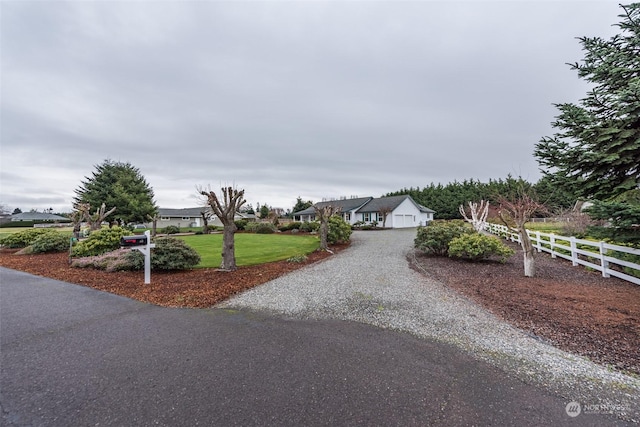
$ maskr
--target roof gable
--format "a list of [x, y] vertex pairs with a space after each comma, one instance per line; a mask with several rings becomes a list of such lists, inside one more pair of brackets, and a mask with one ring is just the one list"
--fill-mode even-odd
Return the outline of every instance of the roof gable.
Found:
[[388, 209], [391, 211], [395, 210], [398, 206], [406, 200], [409, 200], [420, 212], [427, 213], [434, 213], [436, 212], [415, 202], [410, 195], [402, 195], [398, 196], [393, 196], [377, 198], [373, 199], [357, 211], [358, 213], [379, 212], [384, 209]]
[[322, 207], [331, 205], [340, 208], [342, 212], [352, 211], [361, 207], [374, 198], [370, 197], [365, 197], [363, 198], [343, 199], [319, 202], [308, 208], [304, 210], [292, 213], [295, 215], [306, 215], [315, 214], [315, 207], [322, 208]]
[[161, 217], [201, 217], [201, 213], [204, 209], [206, 212], [210, 212], [210, 209], [205, 207], [197, 207], [193, 208], [183, 208], [179, 209], [167, 208], [158, 208], [158, 215]]

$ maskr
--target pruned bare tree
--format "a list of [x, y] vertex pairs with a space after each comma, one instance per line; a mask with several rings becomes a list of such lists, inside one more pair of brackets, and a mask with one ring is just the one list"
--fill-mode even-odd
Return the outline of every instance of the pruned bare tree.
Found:
[[159, 218], [159, 216], [157, 212], [152, 215], [147, 215], [147, 217], [152, 223], [151, 237], [154, 238], [156, 237], [157, 231], [157, 222]]
[[329, 251], [328, 246], [328, 221], [331, 216], [340, 212], [342, 208], [329, 204], [320, 207], [315, 204], [314, 208], [316, 216], [320, 223], [319, 233], [320, 237], [320, 249], [322, 250]]
[[223, 233], [222, 260], [221, 269], [227, 271], [232, 271], [237, 270], [235, 255], [235, 250], [234, 235], [237, 228], [235, 224], [235, 214], [246, 201], [244, 198], [244, 190], [239, 190], [230, 186], [221, 188], [222, 194], [220, 199], [214, 191], [208, 190], [198, 189], [199, 193], [206, 197], [207, 202], [213, 213], [219, 218], [222, 223], [224, 228]]
[[510, 227], [514, 224], [519, 236], [521, 246], [523, 250], [524, 268], [524, 275], [527, 277], [535, 277], [535, 265], [534, 248], [530, 238], [526, 230], [525, 225], [532, 217], [537, 212], [546, 212], [546, 207], [538, 202], [526, 191], [520, 190], [516, 196], [509, 199], [503, 196], [498, 197], [498, 202], [500, 206], [498, 214], [506, 225]]
[[72, 222], [73, 230], [73, 235], [76, 239], [80, 239], [81, 226], [84, 221], [88, 221], [90, 208], [90, 203], [77, 203], [73, 206], [74, 210], [69, 216]]
[[103, 221], [111, 214], [116, 211], [116, 207], [111, 208], [109, 211], [106, 211], [106, 207], [105, 203], [101, 203], [103, 204], [98, 208], [94, 214], [88, 216], [88, 220], [90, 227], [91, 231], [99, 230]]
[[203, 221], [203, 226], [202, 230], [203, 234], [210, 234], [210, 230], [208, 224], [209, 214], [209, 210], [206, 206], [202, 206], [200, 210], [200, 215]]
[[459, 205], [459, 211], [465, 220], [466, 221], [472, 224], [473, 228], [478, 232], [484, 230], [489, 211], [489, 201], [481, 200], [479, 206], [477, 202], [473, 202], [469, 201], [468, 204], [471, 218], [468, 217], [465, 210], [464, 205]]
[[382, 206], [379, 210], [378, 212], [381, 217], [382, 215], [382, 227], [385, 228], [386, 226], [386, 221], [388, 216], [393, 210], [391, 206]]

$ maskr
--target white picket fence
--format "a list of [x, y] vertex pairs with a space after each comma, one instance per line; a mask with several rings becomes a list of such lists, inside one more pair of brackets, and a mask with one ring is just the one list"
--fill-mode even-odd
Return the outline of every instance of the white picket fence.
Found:
[[[640, 278], [632, 276], [616, 269], [610, 269], [611, 265], [623, 266], [640, 272], [640, 264], [619, 259], [608, 255], [612, 251], [627, 253], [640, 256], [640, 249], [610, 244], [602, 241], [597, 242], [535, 231], [527, 230], [528, 235], [537, 251], [550, 253], [553, 258], [559, 257], [571, 261], [574, 266], [581, 265], [592, 268], [601, 272], [603, 277], [613, 276], [640, 285]], [[489, 232], [516, 242], [520, 243], [519, 235], [515, 229], [511, 229], [503, 225], [488, 223], [485, 229]]]

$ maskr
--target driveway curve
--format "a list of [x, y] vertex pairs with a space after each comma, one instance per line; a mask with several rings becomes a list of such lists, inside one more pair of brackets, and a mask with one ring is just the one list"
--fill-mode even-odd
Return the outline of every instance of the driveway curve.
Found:
[[640, 380], [605, 368], [586, 359], [563, 351], [526, 334], [504, 322], [473, 302], [410, 268], [407, 259], [412, 250], [415, 229], [353, 232], [351, 248], [325, 261], [297, 271], [239, 295], [223, 303], [221, 307], [259, 310], [298, 319], [337, 319], [361, 322], [382, 328], [407, 332], [417, 336], [451, 344], [531, 384], [536, 384], [572, 400], [602, 407], [613, 408], [613, 412], [640, 423]]
[[[396, 242], [398, 250], [406, 252], [411, 232], [355, 234], [353, 247], [344, 253], [292, 275], [297, 290], [277, 280], [217, 308], [197, 310], [164, 308], [79, 286], [0, 268], [0, 424], [8, 426], [56, 426], [237, 425], [241, 426], [360, 425], [438, 426], [459, 425], [565, 425], [572, 426], [631, 425], [633, 410], [626, 420], [603, 412], [602, 400], [578, 401], [586, 410], [575, 418], [568, 415], [566, 407], [575, 408], [576, 395], [560, 395], [482, 360], [472, 351], [460, 351], [467, 348], [444, 323], [430, 325], [426, 314], [417, 315], [411, 334], [396, 330], [401, 327], [386, 325], [390, 311], [420, 310], [421, 295], [411, 304], [403, 304], [396, 288], [402, 274], [436, 290], [439, 286], [408, 270], [401, 254], [388, 255], [388, 269], [399, 275], [376, 276], [373, 264], [356, 280], [339, 282], [335, 267], [354, 255], [369, 253], [381, 241]], [[272, 304], [241, 304], [242, 298], [254, 298], [254, 292], [267, 292], [274, 287], [298, 294], [296, 310], [277, 308]], [[320, 278], [318, 271], [335, 280], [326, 286], [335, 296], [314, 305], [314, 280], [307, 282], [309, 276]], [[442, 289], [432, 297], [442, 302], [456, 297]], [[444, 321], [445, 313], [434, 301], [433, 311]], [[617, 410], [626, 409], [624, 401], [618, 401]], [[503, 325], [514, 337], [519, 333]], [[419, 333], [430, 328], [439, 333]], [[423, 288], [420, 293], [432, 293], [430, 288]], [[373, 286], [363, 285], [373, 277]]]

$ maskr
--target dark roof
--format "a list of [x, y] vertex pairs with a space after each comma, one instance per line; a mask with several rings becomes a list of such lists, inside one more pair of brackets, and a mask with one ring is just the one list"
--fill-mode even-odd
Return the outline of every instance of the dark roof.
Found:
[[344, 212], [350, 211], [361, 207], [371, 200], [372, 200], [372, 197], [363, 197], [365, 198], [360, 198], [344, 199], [328, 201], [318, 202], [313, 206], [301, 211], [295, 212], [291, 215], [304, 215], [315, 214], [314, 206], [317, 206], [319, 208], [330, 205], [340, 207], [341, 211]]
[[379, 212], [381, 209], [388, 208], [392, 211], [398, 207], [401, 203], [408, 199], [422, 212], [429, 213], [434, 213], [436, 212], [419, 204], [415, 202], [411, 196], [407, 195], [402, 195], [396, 196], [385, 197], [373, 199], [368, 203], [358, 210], [357, 212]]
[[166, 208], [158, 208], [158, 215], [162, 217], [200, 217], [203, 209], [207, 209], [207, 211], [211, 211], [209, 208], [201, 207], [196, 207], [192, 208], [184, 208], [180, 209]]
[[11, 221], [38, 221], [42, 220], [45, 221], [66, 221], [70, 222], [70, 219], [62, 216], [47, 213], [39, 212], [26, 212], [12, 215], [11, 216]]

